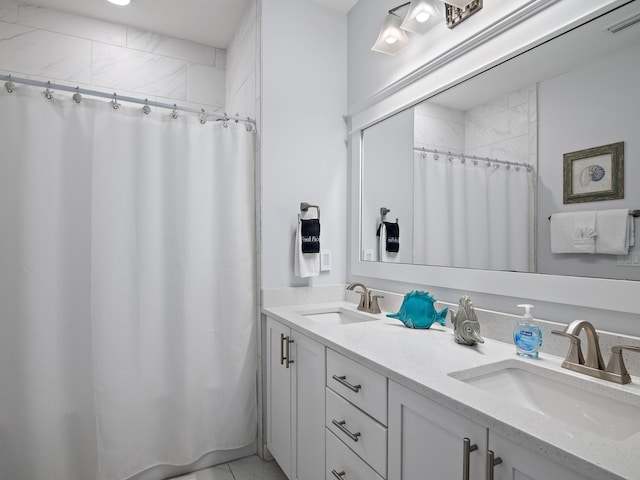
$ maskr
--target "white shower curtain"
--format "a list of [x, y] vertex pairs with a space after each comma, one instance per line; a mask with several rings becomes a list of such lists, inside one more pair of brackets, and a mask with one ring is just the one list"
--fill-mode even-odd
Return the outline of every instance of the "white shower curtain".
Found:
[[415, 152], [414, 157], [414, 263], [433, 265], [499, 270], [530, 271], [532, 259], [531, 245], [532, 239], [532, 175], [524, 168], [487, 166], [484, 161], [475, 165], [469, 160], [463, 163], [457, 158], [450, 161], [443, 155], [438, 159]]
[[253, 443], [256, 433], [255, 256], [253, 176], [253, 136], [242, 125], [200, 124], [197, 115], [183, 114], [177, 119], [158, 109], [146, 117], [138, 107], [114, 110], [108, 102], [84, 99], [80, 105], [60, 94], [48, 101], [41, 93], [26, 87], [0, 95], [0, 279], [0, 478], [19, 480], [122, 480], [158, 464], [189, 465], [207, 452], [235, 449]]

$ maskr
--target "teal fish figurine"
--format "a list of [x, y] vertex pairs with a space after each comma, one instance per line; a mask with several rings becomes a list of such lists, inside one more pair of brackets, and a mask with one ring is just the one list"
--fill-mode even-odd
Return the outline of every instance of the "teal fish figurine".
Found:
[[460, 298], [459, 304], [459, 308], [457, 312], [452, 312], [452, 321], [454, 328], [454, 338], [457, 343], [471, 346], [477, 343], [484, 343], [484, 339], [480, 335], [480, 324], [469, 296], [466, 295]]
[[407, 328], [426, 329], [430, 328], [432, 324], [436, 322], [444, 326], [446, 325], [446, 318], [448, 311], [448, 306], [439, 312], [434, 308], [435, 298], [426, 291], [412, 291], [405, 295], [404, 299], [399, 311], [394, 314], [386, 314], [387, 317], [399, 319]]

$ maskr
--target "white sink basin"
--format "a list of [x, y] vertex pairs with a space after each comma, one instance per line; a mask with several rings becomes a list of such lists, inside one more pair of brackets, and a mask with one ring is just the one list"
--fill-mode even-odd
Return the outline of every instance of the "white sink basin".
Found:
[[298, 312], [299, 314], [308, 319], [325, 325], [341, 325], [376, 320], [375, 316], [357, 311], [352, 310], [342, 307], [334, 307], [332, 308], [320, 308], [309, 311]]
[[543, 369], [532, 364], [516, 361], [507, 361], [488, 366], [493, 371], [487, 371], [487, 367], [480, 367], [451, 374], [451, 376], [490, 393], [518, 406], [524, 407], [563, 423], [588, 432], [617, 441], [621, 441], [640, 432], [640, 400], [638, 396], [618, 388], [606, 386], [601, 383], [579, 378], [553, 370]]

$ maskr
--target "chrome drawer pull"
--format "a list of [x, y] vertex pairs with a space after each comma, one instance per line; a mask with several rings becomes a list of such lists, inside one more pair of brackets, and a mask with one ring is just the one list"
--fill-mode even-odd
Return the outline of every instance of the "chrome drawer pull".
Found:
[[463, 440], [463, 469], [462, 480], [469, 480], [470, 466], [470, 453], [478, 450], [478, 446], [475, 444], [471, 444], [470, 439], [465, 437]]
[[356, 443], [361, 435], [361, 433], [359, 432], [353, 433], [347, 429], [344, 425], [346, 424], [346, 421], [338, 421], [334, 419], [332, 423], [344, 433], [352, 440]]
[[358, 391], [363, 387], [360, 385], [353, 385], [346, 381], [346, 376], [341, 376], [333, 375], [332, 378], [344, 386], [356, 393], [360, 392]]
[[345, 475], [345, 471], [337, 472], [334, 468], [331, 473], [333, 474], [333, 476], [339, 480], [344, 480], [341, 478]]
[[486, 473], [486, 480], [494, 480], [494, 466], [504, 463], [500, 457], [495, 457], [493, 450], [487, 450]]

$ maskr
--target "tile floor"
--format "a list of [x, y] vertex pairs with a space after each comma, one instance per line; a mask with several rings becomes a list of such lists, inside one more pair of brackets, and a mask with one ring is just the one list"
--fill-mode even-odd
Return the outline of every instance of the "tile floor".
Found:
[[288, 480], [275, 461], [264, 461], [254, 455], [230, 462], [171, 479], [174, 480]]

